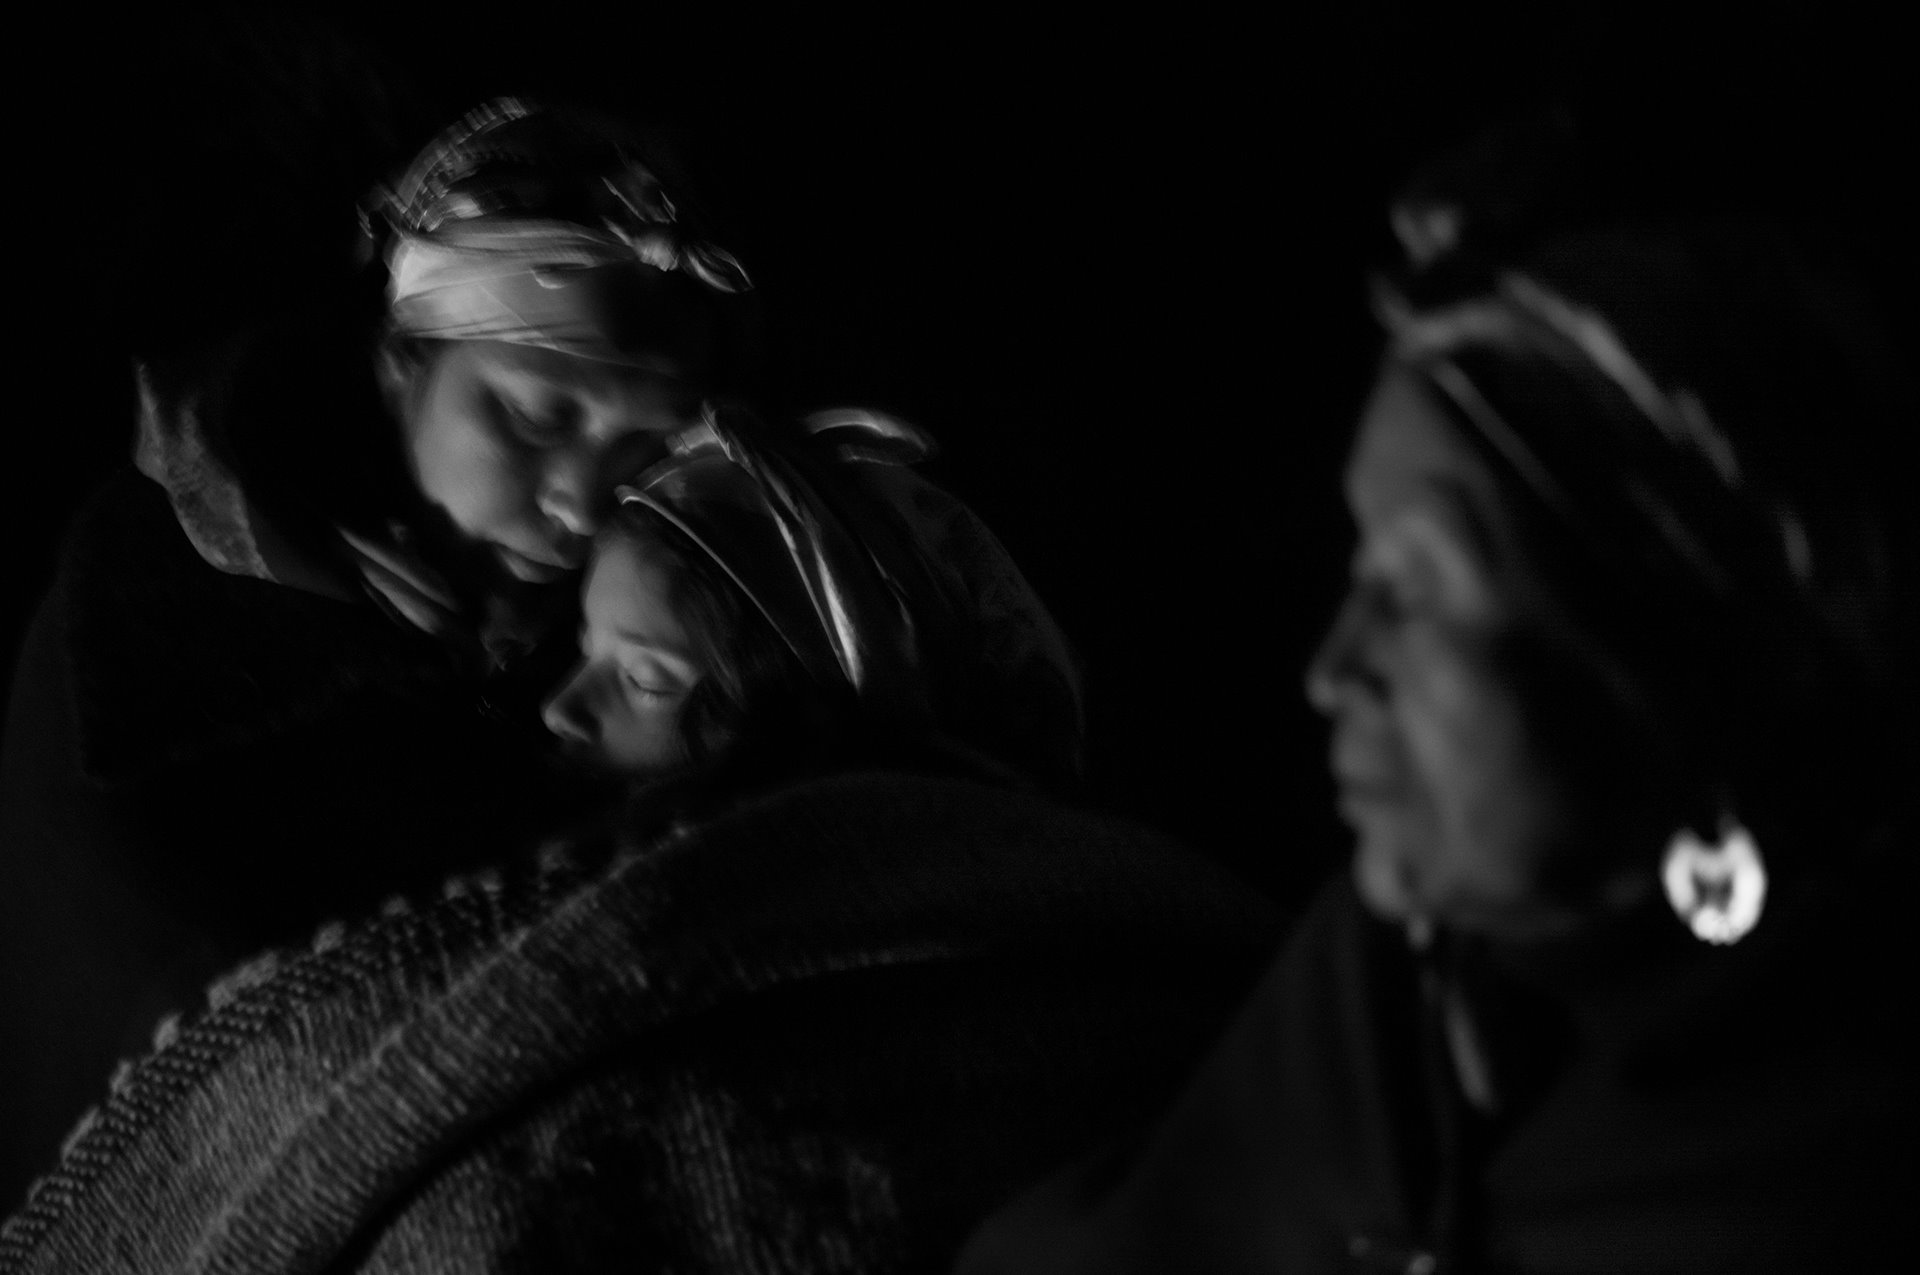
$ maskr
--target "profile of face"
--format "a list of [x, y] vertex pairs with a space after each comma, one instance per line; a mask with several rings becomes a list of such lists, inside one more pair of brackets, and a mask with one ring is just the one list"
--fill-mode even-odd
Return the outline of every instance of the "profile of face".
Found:
[[1348, 593], [1306, 676], [1308, 698], [1332, 723], [1331, 759], [1343, 818], [1356, 833], [1355, 881], [1368, 908], [1386, 919], [1445, 923], [1454, 929], [1520, 936], [1556, 932], [1638, 886], [1639, 877], [1624, 868], [1648, 830], [1633, 826], [1652, 748], [1636, 755], [1634, 728], [1610, 710], [1591, 652], [1565, 637], [1531, 563], [1500, 482], [1421, 377], [1395, 367], [1384, 374], [1363, 415], [1346, 474], [1346, 496], [1359, 536]]
[[697, 420], [699, 397], [665, 367], [655, 369], [602, 362], [539, 347], [488, 341], [434, 342], [431, 359], [411, 373], [388, 372], [390, 381], [407, 376], [399, 398], [406, 452], [419, 489], [464, 536], [484, 546], [507, 574], [525, 583], [551, 584], [584, 566], [594, 536], [612, 510], [614, 485], [665, 453], [666, 438]]
[[545, 706], [544, 717], [549, 728], [583, 758], [631, 774], [655, 774], [686, 762], [689, 750], [680, 725], [687, 696], [705, 674], [688, 632], [675, 610], [676, 582], [662, 558], [648, 552], [648, 541], [625, 534], [610, 534], [597, 541], [583, 592], [582, 660]]

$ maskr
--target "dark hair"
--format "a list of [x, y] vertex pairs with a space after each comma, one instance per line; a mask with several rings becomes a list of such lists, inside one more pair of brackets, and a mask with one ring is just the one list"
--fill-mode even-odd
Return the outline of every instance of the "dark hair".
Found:
[[819, 685], [772, 625], [709, 555], [663, 518], [643, 507], [627, 506], [603, 534], [639, 541], [666, 570], [671, 603], [703, 663], [702, 676], [686, 698], [679, 724], [695, 769], [722, 770], [737, 778], [760, 778], [778, 770], [807, 769], [850, 754], [860, 742], [857, 709], [851, 690]]

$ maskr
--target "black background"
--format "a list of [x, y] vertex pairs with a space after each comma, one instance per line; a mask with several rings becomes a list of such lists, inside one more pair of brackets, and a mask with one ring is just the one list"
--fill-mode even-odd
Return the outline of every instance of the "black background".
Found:
[[514, 19], [448, 6], [60, 14], [15, 43], [25, 70], [13, 181], [18, 257], [4, 534], [9, 556], [0, 629], [8, 650], [51, 570], [63, 518], [131, 443], [129, 353], [230, 322], [260, 293], [301, 287], [345, 251], [356, 195], [438, 126], [493, 93], [529, 91], [601, 103], [670, 128], [729, 245], [752, 269], [772, 314], [776, 388], [797, 407], [856, 402], [893, 411], [930, 428], [947, 447], [934, 471], [997, 528], [1079, 644], [1091, 675], [1098, 798], [1210, 847], [1286, 897], [1339, 861], [1318, 729], [1298, 693], [1299, 669], [1334, 602], [1347, 548], [1336, 488], [1340, 453], [1374, 358], [1364, 271], [1384, 243], [1384, 199], [1419, 154], [1510, 113], [1562, 100], [1648, 154], [1650, 169], [1747, 190], [1823, 224], [1869, 267], [1891, 319], [1912, 338], [1914, 94], [1893, 28], [1829, 6], [1751, 5], [1720, 19], [1653, 7], [1404, 5], [1236, 6], [1230, 18], [1189, 6], [1078, 16], [906, 8], [889, 24], [811, 13], [775, 21], [720, 12], [527, 3]]

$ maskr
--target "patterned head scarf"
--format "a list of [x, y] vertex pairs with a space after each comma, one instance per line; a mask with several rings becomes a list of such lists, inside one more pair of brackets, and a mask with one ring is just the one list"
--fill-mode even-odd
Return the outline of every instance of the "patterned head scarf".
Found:
[[931, 453], [931, 440], [908, 425], [876, 414], [844, 411], [818, 414], [807, 421], [809, 437], [799, 444], [779, 443], [739, 414], [714, 414], [675, 440], [672, 454], [618, 491], [622, 506], [645, 508], [678, 530], [715, 564], [779, 636], [817, 685], [849, 691], [868, 721], [892, 733], [955, 739], [1024, 774], [1065, 781], [1080, 775], [1083, 722], [1078, 672], [1059, 629], [998, 542], [965, 506], [913, 474], [907, 466]]
[[[485, 339], [540, 346], [579, 356], [681, 374], [711, 357], [713, 329], [699, 307], [751, 287], [739, 263], [700, 234], [684, 198], [676, 198], [617, 123], [591, 114], [505, 98], [479, 107], [427, 146], [397, 182], [379, 187], [361, 207], [365, 246], [385, 257], [389, 325], [398, 335], [423, 340]], [[275, 438], [287, 423], [239, 395], [243, 384], [281, 394], [279, 362], [341, 386], [352, 380], [336, 366], [299, 363], [308, 345], [330, 357], [365, 357], [356, 327], [350, 350], [292, 338], [276, 326], [255, 323], [220, 344], [212, 358], [142, 360], [136, 368], [139, 397], [137, 466], [166, 490], [180, 524], [205, 562], [224, 572], [261, 578], [342, 600], [368, 598], [406, 626], [420, 622], [394, 609], [374, 582], [384, 569], [367, 545], [444, 570], [447, 551], [408, 522], [411, 489], [396, 463], [377, 492], [344, 491], [382, 470], [373, 452], [388, 440], [381, 406], [369, 381], [365, 401], [344, 402], [323, 438]], [[505, 599], [467, 598], [475, 613], [440, 634], [458, 646], [479, 642], [491, 664], [527, 643], [546, 617], [523, 617]], [[325, 452], [330, 466], [321, 486], [282, 489], [266, 483], [241, 459], [240, 436], [258, 436], [263, 450]], [[319, 471], [310, 463], [299, 469], [302, 483]]]
[[1824, 300], [1772, 232], [1757, 226], [1577, 231], [1548, 241], [1520, 260], [1500, 264], [1467, 294], [1419, 301], [1389, 286], [1379, 292], [1393, 356], [1423, 373], [1499, 461], [1594, 559], [1673, 606], [1672, 618], [1710, 614], [1790, 621], [1861, 675], [1876, 679], [1888, 670], [1889, 544], [1874, 519], [1886, 508], [1870, 457], [1894, 427], [1895, 401], [1859, 379], [1848, 330], [1826, 327]]
[[[636, 350], [659, 319], [644, 313], [681, 285], [714, 295], [746, 292], [752, 285], [736, 258], [702, 238], [650, 165], [608, 125], [580, 127], [572, 115], [514, 98], [502, 98], [479, 107], [428, 146], [398, 182], [377, 192], [372, 207], [391, 232], [386, 248], [390, 320], [398, 335], [430, 340], [490, 340], [538, 346], [601, 361], [644, 364], [648, 356]], [[653, 333], [671, 347], [672, 333]]]

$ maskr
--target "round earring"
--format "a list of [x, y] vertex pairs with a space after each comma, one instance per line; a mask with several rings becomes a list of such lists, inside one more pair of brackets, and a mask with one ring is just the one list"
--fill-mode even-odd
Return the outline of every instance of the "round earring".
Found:
[[1723, 821], [1718, 839], [1709, 844], [1688, 828], [1677, 832], [1669, 844], [1662, 866], [1662, 879], [1670, 906], [1698, 939], [1718, 945], [1732, 944], [1750, 932], [1761, 916], [1767, 889], [1767, 876], [1757, 844], [1747, 829], [1731, 817]]

